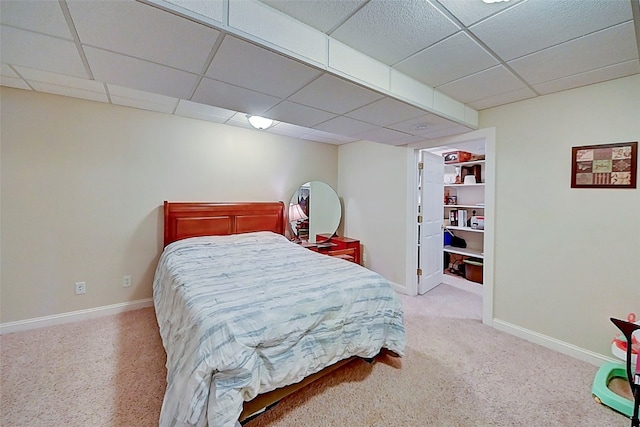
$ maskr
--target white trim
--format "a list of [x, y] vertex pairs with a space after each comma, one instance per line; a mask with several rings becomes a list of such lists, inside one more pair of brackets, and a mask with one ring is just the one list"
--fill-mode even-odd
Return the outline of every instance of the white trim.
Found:
[[76, 311], [47, 316], [0, 324], [0, 335], [10, 333], [18, 332], [68, 323], [100, 317], [153, 306], [153, 300], [150, 298], [138, 300]]
[[599, 366], [606, 362], [621, 363], [618, 359], [611, 358], [559, 340], [509, 323], [498, 319], [493, 319], [493, 327], [498, 330], [502, 331], [534, 343], [580, 360]]
[[416, 218], [417, 214], [415, 210], [417, 205], [417, 191], [416, 184], [418, 176], [417, 166], [419, 157], [419, 151], [409, 149], [407, 152], [407, 172], [406, 181], [407, 195], [406, 199], [407, 203], [405, 212], [406, 216], [406, 232], [405, 236], [407, 244], [405, 251], [406, 257], [405, 285], [401, 292], [413, 296], [418, 295], [417, 270], [417, 235]]
[[[494, 311], [493, 301], [494, 293], [493, 285], [494, 279], [494, 244], [495, 222], [495, 190], [496, 184], [495, 175], [496, 161], [495, 157], [496, 149], [496, 129], [492, 127], [481, 129], [458, 135], [433, 139], [407, 145], [409, 151], [413, 151], [413, 156], [408, 155], [409, 170], [414, 169], [419, 150], [427, 148], [434, 148], [463, 142], [484, 141], [487, 159], [485, 163], [485, 178], [487, 182], [485, 186], [485, 219], [484, 246], [483, 287], [483, 309], [482, 320], [485, 325], [492, 326]], [[417, 202], [416, 195], [417, 173], [412, 181], [407, 184], [407, 192], [408, 214], [413, 213]], [[407, 242], [407, 255], [417, 247], [416, 238], [410, 239], [408, 235]], [[414, 225], [415, 214], [413, 218], [407, 222], [407, 230]], [[414, 200], [414, 204], [410, 205], [410, 200]]]
[[495, 205], [496, 181], [496, 132], [495, 128], [483, 129], [484, 133], [486, 162], [485, 160], [485, 181], [489, 183], [485, 188], [485, 230], [483, 240], [483, 249], [484, 253], [483, 264], [483, 323], [492, 327], [492, 321], [494, 317], [494, 285], [495, 263], [494, 259], [495, 245], [496, 210]]
[[407, 294], [407, 288], [404, 286], [395, 282], [389, 281], [389, 282], [391, 285], [392, 289], [398, 293], [403, 294]]

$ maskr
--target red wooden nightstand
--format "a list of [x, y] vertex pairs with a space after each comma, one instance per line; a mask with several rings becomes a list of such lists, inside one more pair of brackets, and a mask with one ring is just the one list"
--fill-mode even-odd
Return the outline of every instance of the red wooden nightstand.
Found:
[[316, 242], [320, 243], [330, 243], [333, 245], [326, 250], [327, 255], [340, 257], [349, 260], [358, 264], [361, 264], [361, 253], [360, 242], [359, 240], [341, 236], [333, 236], [329, 234], [316, 234]]

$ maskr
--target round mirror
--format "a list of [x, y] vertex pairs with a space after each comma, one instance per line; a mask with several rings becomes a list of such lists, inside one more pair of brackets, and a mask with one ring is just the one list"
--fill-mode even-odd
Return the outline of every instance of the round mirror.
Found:
[[311, 181], [300, 186], [292, 196], [289, 207], [289, 221], [294, 234], [300, 239], [315, 243], [318, 234], [327, 234], [331, 236], [336, 232], [341, 219], [341, 206], [338, 196], [331, 186], [321, 181]]

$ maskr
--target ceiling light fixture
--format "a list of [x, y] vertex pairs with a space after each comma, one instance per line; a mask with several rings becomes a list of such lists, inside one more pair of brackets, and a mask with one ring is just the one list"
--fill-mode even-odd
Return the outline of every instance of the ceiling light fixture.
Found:
[[258, 116], [247, 115], [248, 120], [251, 125], [255, 128], [259, 130], [263, 130], [267, 129], [273, 125], [273, 120], [271, 119], [265, 118]]
[[493, 3], [506, 2], [510, 0], [508, 0], [481, 0], [485, 3], [489, 4]]

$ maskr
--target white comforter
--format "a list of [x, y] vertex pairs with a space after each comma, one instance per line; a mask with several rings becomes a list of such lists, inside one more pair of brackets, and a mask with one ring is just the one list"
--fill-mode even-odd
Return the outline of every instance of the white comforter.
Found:
[[268, 231], [227, 236], [193, 238], [175, 242], [166, 247], [158, 264], [153, 284], [155, 309], [167, 359], [167, 387], [160, 417], [160, 426], [181, 426], [190, 425], [220, 427], [234, 426], [241, 412], [243, 401], [252, 399], [258, 394], [297, 382], [329, 365], [350, 356], [373, 357], [384, 347], [400, 355], [404, 353], [405, 339], [401, 304], [390, 285], [383, 277], [354, 263], [316, 253], [290, 242], [283, 236]]

